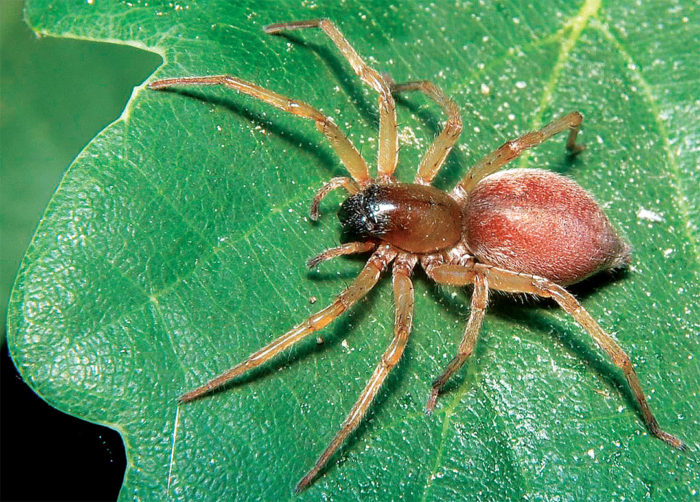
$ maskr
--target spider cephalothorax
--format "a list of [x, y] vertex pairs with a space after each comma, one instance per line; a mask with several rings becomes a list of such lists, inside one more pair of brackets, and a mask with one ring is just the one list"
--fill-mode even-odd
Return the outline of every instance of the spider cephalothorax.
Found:
[[[366, 65], [333, 23], [323, 19], [267, 26], [268, 33], [316, 26], [324, 31], [347, 59], [358, 76], [379, 94], [379, 148], [376, 180], [371, 178], [365, 160], [333, 121], [309, 105], [228, 75], [163, 79], [149, 84], [153, 90], [180, 85], [223, 85], [259, 99], [285, 111], [312, 120], [330, 142], [351, 176], [332, 179], [319, 190], [312, 204], [311, 217], [317, 219], [319, 203], [332, 189], [343, 188], [351, 194], [338, 213], [347, 234], [356, 240], [325, 251], [308, 262], [310, 268], [327, 259], [343, 255], [373, 252], [357, 278], [334, 302], [216, 378], [179, 398], [183, 402], [195, 399], [265, 362], [330, 323], [364, 296], [377, 283], [382, 272], [391, 265], [396, 313], [394, 336], [371, 377], [334, 439], [297, 486], [297, 491], [307, 487], [359, 423], [392, 368], [399, 362], [411, 331], [414, 295], [410, 275], [419, 261], [427, 276], [439, 283], [459, 286], [474, 285], [470, 317], [457, 354], [434, 384], [426, 408], [432, 412], [442, 386], [471, 356], [488, 301], [489, 289], [552, 298], [583, 327], [624, 373], [650, 432], [674, 447], [684, 448], [682, 441], [660, 429], [649, 407], [629, 357], [562, 285], [575, 283], [599, 271], [624, 265], [629, 261], [629, 246], [617, 235], [605, 214], [586, 191], [569, 179], [539, 169], [517, 169], [494, 174], [524, 150], [537, 145], [563, 131], [569, 131], [566, 147], [573, 155], [583, 149], [575, 143], [582, 117], [577, 111], [558, 118], [541, 129], [509, 141], [477, 163], [449, 194], [429, 186], [461, 133], [462, 123], [458, 107], [428, 80], [396, 84]], [[423, 157], [413, 184], [398, 184], [392, 176], [399, 160], [394, 93], [419, 90], [437, 103], [448, 114], [447, 124]]]
[[363, 190], [350, 196], [342, 205], [339, 214], [340, 221], [348, 235], [361, 239], [376, 239], [389, 243], [406, 252], [423, 254], [438, 251], [452, 247], [460, 241], [462, 234], [462, 210], [456, 201], [447, 194], [431, 186], [414, 184], [386, 184], [382, 185], [371, 183]]

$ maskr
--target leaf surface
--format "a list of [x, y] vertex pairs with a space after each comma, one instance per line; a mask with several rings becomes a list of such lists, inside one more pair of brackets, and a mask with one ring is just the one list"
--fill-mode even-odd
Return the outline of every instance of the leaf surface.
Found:
[[51, 195], [68, 165], [97, 132], [119, 117], [134, 85], [152, 73], [162, 60], [158, 55], [122, 45], [97, 43], [55, 38], [38, 39], [22, 20], [22, 0], [5, 0], [0, 3], [0, 89], [0, 159], [0, 237], [0, 294], [1, 344], [5, 343], [6, 302], [22, 256]]
[[[691, 454], [683, 454], [648, 436], [621, 374], [572, 320], [554, 307], [494, 297], [475, 354], [448, 387], [432, 417], [422, 413], [431, 383], [454, 354], [468, 315], [468, 292], [437, 287], [417, 272], [415, 327], [405, 354], [356, 433], [301, 499], [453, 499], [468, 496], [489, 500], [524, 498], [668, 499], [689, 497], [698, 487], [698, 468], [692, 456], [698, 442], [698, 309], [697, 198], [697, 136], [691, 44], [698, 30], [690, 20], [692, 3], [554, 3], [439, 6], [414, 3], [346, 2], [338, 6], [214, 2], [70, 3], [33, 0], [25, 11], [31, 26], [42, 34], [124, 42], [161, 53], [165, 62], [154, 78], [228, 73], [310, 103], [332, 116], [373, 165], [376, 154], [377, 102], [320, 32], [309, 30], [278, 38], [263, 34], [263, 24], [324, 16], [335, 20], [362, 56], [398, 81], [426, 78], [436, 81], [462, 108], [466, 126], [461, 141], [435, 183], [444, 189], [455, 183], [471, 164], [506, 140], [577, 108], [585, 114], [585, 152], [572, 162], [565, 161], [562, 137], [521, 158], [520, 165], [547, 167], [570, 175], [595, 194], [635, 251], [630, 273], [596, 279], [574, 289], [593, 316], [629, 351], [661, 426], [689, 442]], [[8, 337], [14, 359], [27, 382], [48, 402], [66, 412], [119, 429], [125, 440], [129, 462], [121, 495], [122, 499], [292, 499], [292, 488], [332, 438], [391, 338], [393, 318], [390, 281], [386, 280], [349, 313], [322, 332], [323, 344], [310, 340], [232, 386], [196, 402], [178, 407], [176, 397], [229, 367], [331, 300], [362, 267], [362, 260], [335, 260], [310, 273], [304, 260], [339, 241], [336, 193], [324, 201], [319, 225], [307, 219], [308, 203], [325, 180], [345, 172], [313, 124], [232, 92], [214, 88], [158, 93], [139, 87], [119, 120], [97, 136], [67, 171], [26, 254], [11, 298]], [[401, 179], [408, 181], [444, 117], [420, 95], [400, 99]]]

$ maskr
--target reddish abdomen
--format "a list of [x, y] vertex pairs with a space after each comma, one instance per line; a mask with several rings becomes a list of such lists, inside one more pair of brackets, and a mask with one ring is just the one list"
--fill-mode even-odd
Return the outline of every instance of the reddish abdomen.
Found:
[[587, 192], [572, 180], [551, 172], [537, 169], [513, 169], [499, 172], [482, 180], [469, 195], [465, 210], [465, 230], [468, 248], [481, 262], [520, 272], [541, 276], [564, 285], [577, 282], [601, 270], [622, 266], [629, 261], [629, 246], [618, 236], [600, 207]]

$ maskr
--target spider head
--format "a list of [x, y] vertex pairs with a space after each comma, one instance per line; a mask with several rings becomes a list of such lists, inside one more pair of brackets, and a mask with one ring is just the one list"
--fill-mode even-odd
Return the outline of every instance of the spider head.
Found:
[[369, 185], [366, 189], [351, 196], [342, 204], [338, 214], [345, 235], [348, 239], [355, 240], [364, 240], [370, 238], [380, 238], [385, 234], [388, 229], [389, 220], [383, 212], [379, 209], [381, 199], [380, 194], [381, 188], [377, 185]]

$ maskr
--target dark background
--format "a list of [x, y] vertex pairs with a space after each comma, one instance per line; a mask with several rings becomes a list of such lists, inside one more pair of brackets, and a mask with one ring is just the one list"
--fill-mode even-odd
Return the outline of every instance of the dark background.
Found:
[[68, 165], [92, 137], [121, 114], [134, 86], [140, 84], [162, 62], [159, 56], [128, 47], [64, 39], [38, 38], [22, 21], [20, 0], [0, 0], [0, 320], [0, 346], [0, 500], [116, 500], [122, 481], [126, 464], [123, 442], [117, 432], [64, 414], [50, 407], [23, 382], [10, 358], [6, 342], [6, 315], [9, 292], [23, 253], [45, 207]]

